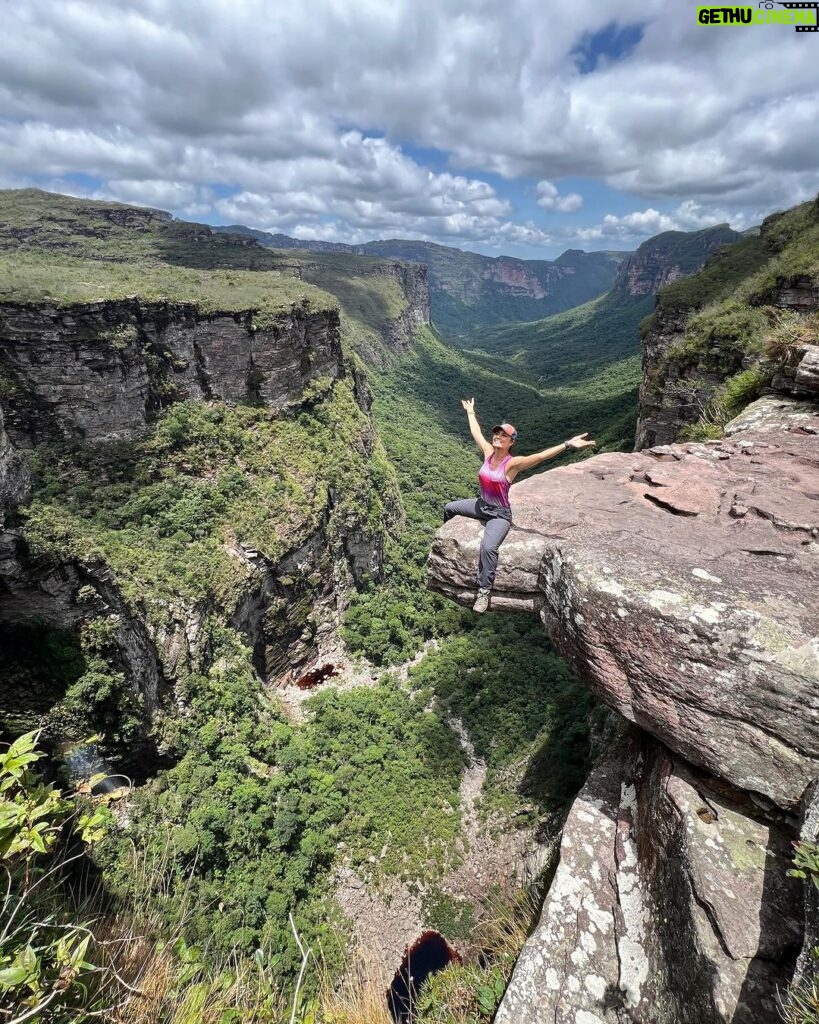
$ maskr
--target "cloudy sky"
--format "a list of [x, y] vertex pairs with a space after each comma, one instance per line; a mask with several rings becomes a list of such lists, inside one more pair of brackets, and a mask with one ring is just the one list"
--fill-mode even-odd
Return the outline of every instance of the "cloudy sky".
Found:
[[384, 237], [423, 238], [487, 253], [551, 259], [568, 247], [624, 249], [670, 227], [689, 230], [726, 220], [741, 230], [768, 213], [817, 194], [819, 182], [819, 33], [797, 33], [789, 25], [703, 26], [696, 22], [696, 0], [621, 0], [616, 6], [596, 0], [493, 0], [310, 0], [304, 6], [273, 0], [0, 0], [3, 20], [0, 67], [0, 187], [31, 186], [161, 207], [189, 220], [242, 224], [298, 236], [355, 242]]

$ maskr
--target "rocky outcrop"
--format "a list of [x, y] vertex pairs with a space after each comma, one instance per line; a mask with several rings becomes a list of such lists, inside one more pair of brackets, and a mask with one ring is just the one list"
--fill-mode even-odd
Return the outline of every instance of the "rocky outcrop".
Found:
[[740, 234], [732, 230], [726, 223], [695, 232], [667, 231], [646, 241], [620, 265], [612, 289], [614, 293], [637, 297], [653, 295], [667, 285], [698, 270], [715, 250], [740, 238]]
[[626, 1021], [642, 1024], [758, 1024], [777, 1021], [776, 995], [787, 983], [801, 935], [796, 886], [787, 873], [792, 822], [763, 816], [747, 795], [696, 772], [643, 733], [633, 730], [597, 764], [572, 808], [564, 830], [559, 865], [544, 905], [541, 921], [524, 948], [496, 1019], [497, 1024], [622, 1024]]
[[238, 402], [255, 401], [279, 410], [300, 404], [306, 386], [320, 378], [337, 379], [343, 372], [337, 311], [314, 311], [296, 306], [277, 314], [203, 314], [190, 304], [148, 303], [131, 299], [65, 307], [0, 304], [0, 366], [5, 384], [6, 427], [14, 443], [26, 448], [49, 438], [97, 442], [126, 441], [141, 436], [158, 409], [176, 400], [212, 398]]
[[[719, 334], [709, 339], [706, 349], [685, 344], [689, 316], [707, 299], [707, 284], [703, 282], [702, 295], [696, 298], [697, 307], [659, 301], [643, 339], [643, 371], [640, 386], [640, 400], [635, 447], [636, 451], [675, 440], [683, 428], [699, 421], [708, 409], [708, 405], [728, 377], [761, 364], [767, 357], [758, 345], [747, 345], [744, 334], [728, 326], [723, 337]], [[795, 341], [779, 367], [773, 367], [772, 389], [800, 396], [819, 393], [819, 346]], [[776, 277], [775, 284], [752, 297], [751, 305], [764, 305], [803, 314], [815, 313], [819, 308], [819, 280], [802, 273], [791, 278]], [[776, 228], [777, 217], [770, 217], [762, 226], [764, 238]]]
[[[745, 790], [762, 794], [784, 808], [795, 808], [807, 784], [819, 773], [819, 562], [819, 416], [815, 407], [782, 399], [753, 405], [724, 442], [665, 446], [634, 454], [606, 454], [532, 478], [513, 487], [511, 497], [516, 524], [502, 547], [493, 607], [538, 611], [559, 650], [610, 706], [693, 763]], [[480, 524], [458, 517], [439, 532], [430, 559], [430, 586], [466, 604], [472, 601]]]
[[383, 329], [384, 340], [391, 351], [404, 351], [411, 345], [415, 332], [418, 328], [430, 325], [430, 302], [426, 266], [406, 263], [393, 263], [384, 266], [382, 273], [397, 280], [406, 299], [406, 306], [397, 317], [386, 320]]
[[670, 310], [659, 309], [654, 313], [652, 326], [642, 339], [642, 372], [639, 393], [639, 411], [636, 429], [635, 447], [637, 451], [674, 440], [684, 426], [698, 421], [708, 400], [725, 377], [719, 374], [703, 374], [695, 362], [685, 361], [678, 366], [666, 356], [683, 337], [689, 311], [674, 308]]
[[805, 344], [796, 344], [788, 352], [783, 362], [778, 368], [771, 383], [771, 387], [778, 391], [784, 391], [799, 396], [819, 396], [819, 345]]
[[[819, 772], [819, 419], [819, 406], [772, 395], [754, 403], [728, 427], [723, 441], [658, 446], [632, 455], [607, 454], [530, 478], [510, 491], [515, 524], [501, 550], [492, 607], [538, 613], [557, 648], [603, 700], [630, 724], [628, 739], [596, 767], [566, 822], [558, 871], [547, 897], [540, 924], [524, 949], [497, 1018], [498, 1024], [624, 1024], [772, 1023], [779, 1019], [775, 996], [785, 988], [800, 944], [801, 897], [786, 874], [801, 801]], [[430, 586], [464, 604], [474, 598], [480, 524], [457, 517], [439, 531], [429, 561]], [[815, 936], [816, 908], [809, 913], [809, 936]], [[815, 829], [815, 812], [804, 827]]]
[[[141, 778], [152, 770], [157, 755], [149, 735], [153, 718], [167, 689], [167, 678], [155, 640], [148, 625], [128, 607], [108, 567], [100, 562], [81, 564], [74, 560], [62, 562], [31, 552], [20, 530], [0, 530], [0, 645], [6, 643], [19, 625], [45, 624], [54, 629], [76, 635], [83, 623], [92, 620], [106, 620], [111, 636], [107, 660], [111, 672], [121, 672], [133, 700], [131, 706], [142, 720], [139, 740], [120, 752], [120, 767]], [[43, 678], [40, 693], [29, 693], [5, 678], [3, 712], [12, 715], [27, 728], [44, 728], [48, 742], [63, 741], [66, 735], [56, 735], [50, 722], [40, 716], [64, 696], [65, 682], [50, 693], [48, 680]]]

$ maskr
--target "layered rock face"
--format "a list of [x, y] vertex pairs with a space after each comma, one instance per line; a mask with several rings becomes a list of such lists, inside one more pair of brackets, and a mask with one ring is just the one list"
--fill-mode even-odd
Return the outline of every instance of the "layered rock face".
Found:
[[27, 447], [47, 439], [68, 439], [94, 442], [125, 441], [143, 435], [155, 410], [176, 400], [211, 398], [240, 402], [254, 400], [277, 410], [299, 403], [306, 385], [321, 377], [337, 378], [343, 374], [337, 312], [294, 308], [266, 320], [257, 330], [252, 313], [203, 315], [193, 306], [154, 303], [144, 304], [135, 299], [61, 308], [0, 305], [0, 368], [6, 381], [6, 423], [14, 443]]
[[[760, 793], [784, 808], [795, 807], [809, 781], [819, 773], [819, 608], [815, 599], [819, 583], [819, 416], [813, 406], [770, 399], [751, 406], [726, 441], [661, 447], [634, 454], [606, 454], [534, 477], [511, 488], [515, 525], [503, 545], [493, 597], [493, 607], [538, 611], [560, 651], [590, 683], [605, 702], [698, 765], [744, 789]], [[465, 604], [473, 598], [479, 534], [477, 522], [455, 518], [439, 535], [430, 557], [430, 585]]]
[[[728, 378], [751, 368], [762, 369], [764, 364], [773, 369], [759, 337], [749, 339], [747, 328], [740, 322], [760, 307], [767, 307], [769, 321], [773, 326], [779, 309], [797, 320], [819, 311], [819, 277], [796, 272], [771, 274], [768, 284], [757, 283], [751, 296], [734, 302], [734, 310], [726, 309], [726, 282], [734, 274], [733, 288], [753, 280], [751, 274], [778, 255], [780, 265], [800, 266], [800, 257], [794, 254], [796, 243], [780, 237], [783, 222], [794, 218], [801, 208], [786, 215], [773, 215], [762, 223], [755, 253], [748, 248], [749, 239], [717, 256], [706, 267], [699, 291], [665, 302], [661, 296], [642, 342], [642, 368], [635, 450], [676, 440], [683, 428], [699, 421]], [[819, 394], [819, 347], [799, 341], [796, 329], [789, 340], [792, 346], [783, 366], [777, 366], [770, 388], [800, 396]], [[711, 301], [723, 313], [711, 321], [707, 343], [690, 339], [685, 333], [690, 317]], [[793, 229], [793, 238], [807, 240], [807, 233], [819, 216], [819, 207], [815, 201], [806, 215], [807, 223]]]
[[389, 348], [395, 351], [404, 351], [410, 346], [415, 331], [420, 327], [430, 325], [430, 303], [427, 276], [427, 267], [423, 265], [400, 263], [392, 263], [384, 266], [381, 273], [397, 280], [407, 300], [405, 309], [395, 318], [386, 320], [383, 330], [384, 339]]
[[[538, 931], [522, 956], [498, 1021], [635, 1022], [774, 1021], [773, 988], [791, 971], [800, 928], [798, 900], [781, 897], [786, 867], [783, 842], [796, 837], [796, 813], [805, 790], [819, 770], [819, 408], [781, 396], [758, 400], [731, 426], [724, 441], [660, 446], [634, 454], [606, 454], [517, 483], [510, 492], [515, 524], [501, 549], [492, 607], [537, 612], [558, 649], [604, 701], [653, 739], [643, 747], [638, 771], [632, 754], [596, 771], [566, 825], [564, 858]], [[456, 518], [438, 533], [429, 561], [429, 585], [465, 605], [474, 598], [480, 525]], [[771, 922], [779, 918], [788, 925], [777, 939]], [[744, 861], [743, 897], [736, 890]]]
[[[103, 617], [116, 623], [117, 669], [123, 671], [144, 711], [146, 727], [179, 672], [204, 665], [208, 654], [203, 624], [214, 613], [246, 636], [262, 678], [273, 682], [304, 670], [329, 647], [335, 649], [339, 595], [365, 574], [377, 579], [381, 571], [382, 539], [358, 523], [335, 523], [329, 537], [334, 498], [330, 489], [326, 511], [316, 530], [292, 529], [292, 547], [276, 565], [233, 541], [226, 541], [227, 553], [239, 561], [246, 580], [233, 607], [168, 606], [160, 620], [126, 603], [108, 565], [99, 558], [58, 560], [30, 552], [22, 530], [2, 529], [5, 517], [28, 498], [28, 471], [21, 454], [45, 441], [67, 440], [96, 446], [100, 459], [115, 458], [118, 450], [107, 445], [145, 437], [162, 407], [175, 401], [211, 399], [260, 404], [277, 411], [299, 410], [308, 387], [314, 403], [348, 371], [342, 358], [338, 312], [296, 306], [279, 314], [202, 314], [193, 306], [125, 300], [64, 308], [0, 305], [0, 628], [41, 621], [72, 633], [89, 620]], [[363, 379], [355, 381], [355, 396], [365, 412], [371, 399]], [[358, 442], [367, 454], [376, 442], [372, 427], [366, 423]]]
[[[639, 412], [636, 430], [635, 451], [674, 440], [682, 427], [696, 422], [709, 398], [724, 379], [722, 375], [703, 373], [695, 366], [666, 364], [666, 355], [683, 336], [688, 315], [688, 310], [655, 311], [653, 326], [642, 340], [642, 373], [639, 394]], [[685, 382], [685, 391], [681, 394], [674, 384], [681, 380]]]
[[814, 397], [819, 395], [819, 345], [805, 344], [798, 344], [791, 349], [784, 363], [778, 370], [772, 381], [772, 387], [781, 391], [786, 391], [798, 396]]
[[615, 293], [638, 297], [653, 295], [663, 287], [699, 269], [710, 255], [721, 246], [737, 240], [741, 236], [726, 224], [696, 232], [665, 232], [644, 243], [620, 265], [612, 289]]

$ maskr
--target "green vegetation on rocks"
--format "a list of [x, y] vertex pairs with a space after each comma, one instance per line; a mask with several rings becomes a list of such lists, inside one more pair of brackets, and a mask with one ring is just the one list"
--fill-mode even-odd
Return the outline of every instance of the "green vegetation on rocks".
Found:
[[541, 814], [558, 809], [577, 792], [589, 769], [589, 717], [596, 702], [553, 649], [538, 620], [496, 615], [476, 623], [471, 621], [472, 628], [449, 639], [411, 671], [411, 682], [434, 692], [440, 709], [462, 721], [478, 755], [488, 766], [487, 791], [496, 801], [517, 803], [521, 797], [531, 802]]
[[348, 863], [366, 877], [435, 875], [449, 859], [459, 830], [458, 787], [464, 758], [455, 736], [424, 702], [390, 683], [343, 693], [331, 689], [309, 699], [307, 723], [296, 729], [285, 720], [275, 700], [262, 689], [238, 637], [212, 621], [206, 626], [217, 657], [206, 674], [190, 673], [178, 691], [187, 713], [165, 719], [165, 742], [180, 752], [179, 761], [136, 795], [130, 806], [128, 827], [102, 854], [110, 884], [126, 899], [134, 896], [128, 852], [133, 841], [163, 868], [153, 882], [169, 925], [183, 926], [189, 941], [210, 942], [220, 949], [250, 952], [261, 944], [279, 956], [281, 977], [293, 978], [300, 958], [287, 919], [292, 911], [301, 935], [339, 967], [344, 928], [330, 911], [330, 871], [336, 863]]
[[759, 355], [781, 314], [769, 305], [778, 288], [786, 287], [800, 278], [819, 275], [819, 201], [813, 201], [765, 220], [759, 236], [751, 236], [715, 255], [700, 272], [661, 291], [658, 296], [659, 310], [679, 309], [688, 314], [684, 335], [666, 355], [666, 362], [696, 362], [704, 370], [725, 371], [735, 370], [742, 355]]
[[[89, 259], [54, 253], [0, 252], [0, 301], [22, 305], [48, 303], [58, 306], [109, 301], [135, 297], [146, 303], [163, 302], [190, 305], [201, 313], [256, 311], [254, 326], [257, 330], [269, 325], [264, 318], [297, 304], [314, 309], [334, 308], [338, 302], [329, 294], [276, 270], [255, 271], [236, 269], [205, 270], [157, 263], [153, 265]], [[111, 344], [125, 340], [114, 335]]]
[[688, 408], [699, 409], [699, 420], [683, 426], [681, 438], [698, 439], [721, 436], [721, 427], [761, 393], [774, 374], [775, 363], [787, 358], [788, 347], [800, 341], [813, 341], [816, 336], [815, 316], [777, 307], [783, 290], [815, 279], [819, 273], [819, 199], [770, 217], [763, 223], [760, 234], [747, 237], [715, 254], [701, 271], [660, 291], [655, 318], [645, 326], [648, 331], [661, 324], [660, 317], [679, 318], [684, 327], [653, 368], [651, 384], [655, 395], [684, 395]]
[[[127, 601], [158, 624], [165, 621], [174, 602], [192, 605], [205, 599], [227, 608], [250, 573], [249, 565], [231, 555], [229, 542], [235, 541], [275, 562], [317, 530], [329, 507], [329, 488], [334, 492], [330, 534], [354, 527], [375, 532], [381, 528], [391, 487], [391, 469], [377, 445], [370, 456], [364, 441], [369, 422], [356, 403], [349, 380], [337, 381], [328, 399], [304, 409], [294, 417], [278, 417], [267, 409], [214, 402], [175, 403], [163, 413], [150, 436], [141, 443], [107, 449], [108, 460], [100, 460], [98, 451], [79, 446], [42, 445], [31, 454], [35, 485], [25, 531], [35, 550], [82, 561], [105, 560]], [[317, 477], [317, 465], [326, 469]]]

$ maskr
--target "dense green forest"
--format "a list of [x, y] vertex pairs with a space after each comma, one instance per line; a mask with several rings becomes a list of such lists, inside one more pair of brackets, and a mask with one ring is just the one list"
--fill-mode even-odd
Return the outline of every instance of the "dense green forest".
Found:
[[347, 638], [352, 648], [380, 664], [412, 655], [420, 640], [444, 634], [463, 614], [424, 590], [424, 565], [434, 531], [440, 526], [443, 506], [450, 500], [474, 494], [481, 457], [470, 436], [460, 398], [475, 397], [477, 413], [486, 430], [496, 421], [513, 420], [519, 432], [518, 451], [522, 454], [538, 451], [585, 430], [598, 439], [600, 449], [629, 449], [633, 442], [638, 364], [636, 355], [601, 368], [596, 376], [557, 388], [537, 387], [505, 373], [506, 365], [498, 361], [488, 362], [449, 347], [430, 331], [419, 331], [411, 351], [394, 359], [388, 368], [371, 372], [375, 397], [373, 415], [390, 460], [397, 473], [407, 520], [400, 536], [392, 540], [385, 581], [357, 598], [347, 618]]
[[[61, 797], [26, 772], [40, 757], [27, 746], [4, 763], [16, 816], [7, 849], [23, 907], [48, 920], [32, 962], [26, 946], [0, 946], [0, 970], [10, 970], [3, 999], [27, 990], [31, 1006], [67, 961], [85, 988], [70, 987], [63, 1003], [79, 1021], [111, 997], [103, 944], [82, 944], [84, 921], [103, 919], [115, 935], [137, 927], [151, 937], [137, 969], [165, 972], [157, 1007], [179, 999], [198, 1019], [280, 1021], [291, 1007], [301, 1022], [353, 1020], [329, 1009], [354, 956], [349, 923], [334, 900], [339, 870], [350, 869], [375, 893], [399, 879], [421, 897], [423, 923], [459, 943], [466, 957], [430, 985], [419, 1021], [484, 1021], [497, 1003], [537, 905], [537, 888], [498, 904], [501, 885], [468, 902], [445, 894], [440, 885], [466, 854], [460, 788], [468, 758], [457, 733], [462, 727], [486, 769], [479, 807], [486, 830], [525, 828], [531, 837], [553, 835], [590, 762], [590, 737], [601, 711], [554, 651], [536, 617], [473, 614], [425, 589], [425, 562], [446, 501], [475, 493], [479, 459], [460, 400], [473, 396], [482, 425], [509, 419], [519, 428], [518, 452], [525, 455], [587, 430], [604, 450], [631, 449], [636, 409], [638, 326], [652, 302], [615, 291], [542, 321], [507, 324], [471, 335], [468, 349], [447, 344], [431, 327], [416, 327], [408, 344], [390, 349], [384, 327], [407, 309], [400, 277], [373, 258], [337, 253], [274, 253], [140, 210], [122, 218], [115, 208], [29, 193], [0, 196], [0, 242], [10, 269], [2, 298], [25, 306], [46, 295], [57, 306], [137, 294], [153, 302], [187, 302], [200, 311], [251, 309], [259, 326], [290, 308], [340, 308], [344, 375], [311, 382], [297, 409], [279, 414], [255, 402], [176, 401], [170, 391], [143, 440], [99, 449], [52, 439], [27, 451], [34, 492], [13, 520], [36, 557], [88, 567], [106, 566], [128, 612], [163, 637], [187, 608], [201, 615], [199, 659], [182, 663], [145, 736], [145, 714], [117, 658], [117, 616], [88, 616], [74, 630], [32, 621], [3, 628], [5, 678], [20, 699], [3, 708], [7, 735], [44, 723], [51, 778], [69, 787], [63, 762], [81, 753], [109, 773], [136, 767], [133, 792], [116, 787], [89, 804], [91, 786]], [[226, 612], [239, 601], [253, 569], [228, 554], [237, 541], [272, 564], [322, 525], [332, 556], [340, 559], [345, 531], [359, 529], [384, 544], [383, 575], [349, 592], [342, 629], [350, 654], [375, 671], [367, 686], [339, 688], [330, 680], [295, 711], [260, 676], [259, 661]], [[57, 840], [72, 819], [93, 839], [91, 903], [72, 913], [73, 873], [33, 896], [26, 885], [67, 852]], [[706, 267], [709, 297], [759, 265], [762, 242], [753, 235]], [[714, 322], [723, 330], [736, 309], [713, 304], [691, 320], [690, 348]], [[310, 581], [292, 582], [289, 601], [308, 634], [312, 628]], [[2, 378], [2, 397], [18, 409], [27, 401], [11, 367]], [[139, 336], [136, 321], [94, 341], [117, 348]], [[686, 300], [688, 284], [683, 280], [661, 294], [661, 303]], [[797, 267], [800, 232], [780, 224]], [[432, 641], [424, 656], [403, 675], [394, 671]], [[369, 416], [359, 401], [362, 387], [373, 400]], [[798, 224], [814, 232], [810, 210]], [[76, 938], [59, 946], [60, 928]]]
[[500, 364], [526, 379], [537, 381], [540, 386], [580, 388], [585, 384], [590, 394], [595, 392], [594, 379], [619, 362], [631, 359], [639, 354], [639, 323], [654, 309], [654, 296], [633, 296], [613, 290], [580, 306], [541, 320], [524, 323], [512, 323], [476, 332], [468, 348], [476, 355], [486, 353], [493, 364]]

